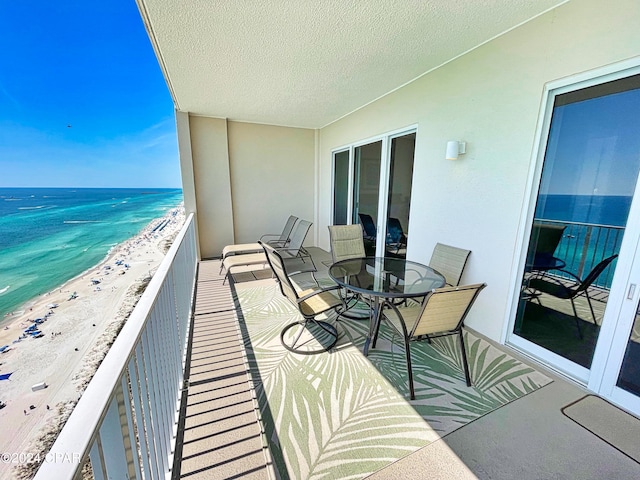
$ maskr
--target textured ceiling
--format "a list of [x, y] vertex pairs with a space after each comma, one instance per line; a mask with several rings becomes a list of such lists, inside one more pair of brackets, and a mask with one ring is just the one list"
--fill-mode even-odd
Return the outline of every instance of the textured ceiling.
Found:
[[566, 0], [217, 0], [138, 0], [138, 4], [175, 103], [178, 110], [206, 116], [225, 117], [233, 120], [311, 128], [322, 127], [403, 85], [430, 70], [561, 3]]

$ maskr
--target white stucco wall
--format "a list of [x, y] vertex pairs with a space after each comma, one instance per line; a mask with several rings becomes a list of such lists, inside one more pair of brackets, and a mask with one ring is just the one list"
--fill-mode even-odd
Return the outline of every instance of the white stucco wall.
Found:
[[[182, 135], [183, 187], [185, 191], [185, 204], [189, 210], [197, 204], [197, 221], [201, 258], [220, 257], [224, 245], [255, 242], [265, 233], [279, 233], [290, 214], [313, 222], [315, 203], [315, 130], [235, 122], [226, 119], [192, 116], [181, 113], [179, 117]], [[313, 243], [313, 225], [305, 243]]]
[[[289, 215], [294, 215], [302, 219], [314, 222], [314, 201], [315, 135], [314, 130], [237, 122], [229, 121], [228, 127], [231, 185], [233, 203], [235, 243], [255, 242], [264, 233], [280, 233]], [[312, 243], [314, 225], [309, 232], [306, 244]]]
[[[193, 185], [197, 207], [196, 218], [200, 252], [201, 258], [209, 258], [219, 256], [224, 245], [234, 244], [233, 229], [233, 209], [231, 193], [229, 167], [229, 156], [227, 138], [227, 121], [223, 119], [194, 116], [189, 116], [189, 135], [191, 147], [191, 158], [193, 174]], [[189, 177], [183, 177], [183, 190], [190, 195]], [[181, 151], [181, 163], [188, 162], [188, 155], [183, 156]], [[183, 175], [187, 169], [182, 167]]]
[[[318, 225], [318, 245], [328, 250], [328, 235], [323, 227], [331, 222], [331, 149], [414, 124], [418, 125], [410, 222], [409, 258], [426, 264], [437, 241], [473, 250], [462, 283], [485, 282], [489, 285], [480, 296], [466, 324], [499, 341], [508, 316], [509, 296], [517, 279], [511, 274], [518, 249], [517, 235], [523, 213], [529, 202], [526, 195], [540, 109], [545, 83], [640, 55], [640, 3], [636, 0], [583, 0], [570, 2], [486, 44], [413, 82], [407, 86], [324, 128], [319, 132]], [[467, 153], [457, 161], [444, 160], [447, 140], [467, 141]]]

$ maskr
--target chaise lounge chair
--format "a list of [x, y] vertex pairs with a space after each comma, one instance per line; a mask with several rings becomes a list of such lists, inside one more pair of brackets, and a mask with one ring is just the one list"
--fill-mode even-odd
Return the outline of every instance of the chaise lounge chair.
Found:
[[[265, 234], [260, 237], [259, 241], [266, 243], [275, 247], [285, 247], [289, 241], [291, 234], [298, 217], [290, 215], [281, 233], [279, 234]], [[256, 243], [251, 243], [228, 245], [223, 248], [222, 253], [222, 260], [224, 261], [226, 257], [233, 255], [238, 255], [256, 253], [262, 253], [263, 249], [259, 243], [255, 242]], [[220, 273], [222, 273], [223, 265], [222, 263], [221, 266]]]
[[[312, 223], [305, 220], [298, 220], [286, 246], [282, 247], [274, 247], [285, 261], [291, 262], [299, 259], [304, 263], [309, 260], [310, 266], [304, 270], [312, 272], [316, 270], [315, 265], [309, 254], [302, 245], [304, 241]], [[230, 255], [223, 259], [221, 263], [221, 270], [226, 270], [224, 282], [236, 267], [242, 267], [254, 265], [261, 265], [266, 266], [268, 262], [262, 246], [259, 242], [258, 244], [263, 252], [258, 253], [238, 254]], [[303, 270], [299, 268], [296, 270]]]

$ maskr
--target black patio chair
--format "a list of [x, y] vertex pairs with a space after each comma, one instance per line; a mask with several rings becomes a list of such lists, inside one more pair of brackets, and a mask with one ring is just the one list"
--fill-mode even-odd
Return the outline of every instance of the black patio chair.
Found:
[[[534, 278], [530, 279], [527, 286], [530, 290], [544, 293], [562, 299], [570, 299], [574, 315], [578, 332], [580, 338], [582, 338], [582, 332], [580, 326], [580, 318], [577, 312], [574, 299], [582, 294], [586, 297], [595, 325], [598, 325], [589, 294], [588, 289], [618, 255], [617, 254], [606, 258], [596, 265], [586, 277], [582, 280], [574, 274], [565, 270], [560, 270], [573, 277], [573, 284], [569, 285], [565, 285], [561, 278], [555, 276], [547, 275], [541, 278]], [[541, 306], [540, 295], [533, 295], [532, 298], [536, 300]]]
[[371, 215], [363, 213], [357, 213], [361, 224], [364, 231], [364, 238], [375, 242], [377, 235], [377, 231], [376, 226]]

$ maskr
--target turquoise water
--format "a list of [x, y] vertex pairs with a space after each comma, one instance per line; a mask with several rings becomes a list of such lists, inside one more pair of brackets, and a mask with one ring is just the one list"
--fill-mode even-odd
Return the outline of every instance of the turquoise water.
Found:
[[0, 188], [0, 322], [7, 312], [12, 312], [29, 300], [58, 286], [102, 261], [112, 247], [134, 236], [151, 222], [182, 202], [182, 191], [178, 189], [102, 189]]
[[[546, 195], [540, 194], [536, 208], [535, 220], [551, 220], [558, 224], [567, 226], [563, 236], [554, 254], [566, 262], [565, 270], [573, 273], [582, 278], [598, 263], [605, 258], [619, 253], [632, 200], [632, 196], [590, 195]], [[613, 268], [609, 268], [596, 280], [595, 284], [606, 288], [610, 287], [614, 272]]]

